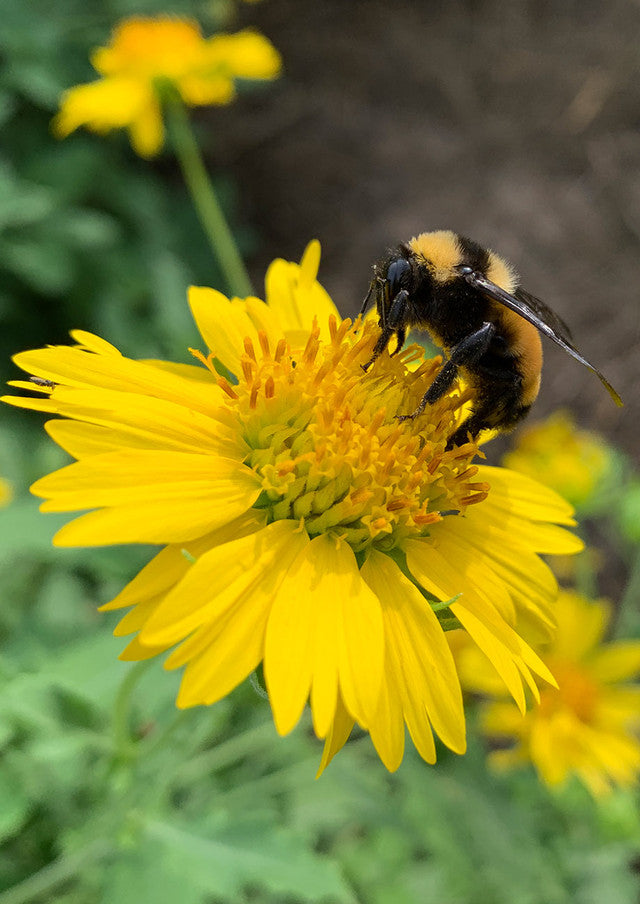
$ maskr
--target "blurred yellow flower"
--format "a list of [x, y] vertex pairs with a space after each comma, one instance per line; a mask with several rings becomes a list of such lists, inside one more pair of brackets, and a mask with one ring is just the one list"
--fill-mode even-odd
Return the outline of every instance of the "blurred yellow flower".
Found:
[[91, 56], [92, 65], [103, 78], [94, 82], [76, 86], [63, 95], [59, 112], [53, 122], [54, 133], [62, 139], [82, 125], [102, 135], [116, 128], [128, 128], [133, 149], [143, 157], [154, 156], [161, 148], [165, 139], [161, 105], [168, 87], [177, 92], [187, 106], [228, 104], [235, 98], [235, 79], [273, 79], [279, 74], [281, 63], [279, 54], [265, 37], [248, 29], [232, 35], [219, 34], [205, 40], [196, 21], [172, 17], [132, 18], [120, 23], [114, 30], [110, 44], [96, 49]]
[[515, 449], [504, 456], [503, 461], [504, 466], [529, 475], [554, 489], [575, 506], [580, 506], [587, 502], [601, 481], [611, 462], [610, 451], [602, 438], [593, 433], [576, 429], [575, 423], [568, 412], [560, 411], [549, 417], [546, 421], [524, 427], [519, 432]]
[[[559, 687], [545, 687], [541, 693], [540, 703], [523, 716], [506, 698], [481, 705], [481, 729], [492, 739], [513, 742], [512, 748], [494, 751], [490, 756], [495, 766], [507, 768], [530, 761], [548, 786], [559, 786], [573, 774], [596, 796], [606, 793], [614, 786], [632, 786], [640, 771], [640, 685], [630, 682], [640, 676], [640, 640], [633, 640], [604, 643], [603, 639], [610, 619], [610, 606], [604, 601], [592, 602], [574, 593], [561, 592], [555, 607], [558, 623], [557, 634], [542, 657], [556, 679]], [[456, 656], [464, 688], [495, 697], [506, 696], [487, 660], [465, 642]]]
[[13, 491], [10, 483], [4, 479], [0, 478], [0, 507], [6, 506], [12, 501], [13, 497]]
[[[309, 698], [316, 735], [326, 739], [322, 768], [345, 743], [355, 722], [368, 731], [384, 764], [392, 771], [402, 761], [406, 727], [424, 760], [435, 762], [434, 732], [456, 753], [465, 751], [465, 724], [459, 680], [444, 631], [461, 625], [490, 659], [519, 706], [525, 708], [524, 684], [537, 694], [534, 674], [552, 682], [548, 669], [512, 627], [521, 621], [551, 630], [557, 585], [539, 555], [579, 551], [582, 543], [560, 525], [573, 525], [571, 507], [552, 491], [513, 471], [473, 464], [476, 443], [445, 449], [459, 422], [464, 397], [456, 387], [417, 419], [398, 421], [397, 414], [414, 410], [441, 363], [413, 345], [395, 356], [384, 355], [364, 374], [378, 331], [377, 324], [343, 321], [318, 280], [319, 244], [312, 242], [299, 265], [277, 259], [266, 274], [266, 298], [229, 299], [211, 288], [191, 288], [188, 301], [209, 354], [194, 353], [202, 366], [130, 360], [103, 339], [75, 330], [76, 347], [49, 347], [16, 355], [16, 363], [41, 381], [13, 383], [45, 397], [4, 397], [12, 404], [62, 416], [46, 423], [47, 432], [78, 461], [36, 482], [31, 491], [45, 499], [42, 511], [90, 511], [63, 527], [54, 539], [58, 546], [153, 543], [165, 546], [105, 609], [132, 607], [115, 630], [118, 635], [136, 634], [121, 657], [138, 661], [170, 650], [166, 668], [185, 667], [177, 705], [212, 704], [226, 695], [262, 663], [276, 728], [282, 735], [294, 728]], [[214, 358], [238, 379], [217, 376]]]

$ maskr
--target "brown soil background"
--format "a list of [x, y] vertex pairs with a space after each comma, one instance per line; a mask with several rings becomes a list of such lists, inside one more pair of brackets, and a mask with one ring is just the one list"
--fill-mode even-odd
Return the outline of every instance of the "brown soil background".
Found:
[[639, 336], [640, 222], [640, 4], [624, 0], [468, 2], [453, 0], [441, 3], [404, 0], [267, 0], [244, 11], [246, 20], [262, 30], [282, 52], [286, 73], [278, 83], [214, 115], [216, 136], [210, 164], [231, 169], [239, 184], [243, 218], [257, 226], [262, 242], [249, 267], [259, 287], [267, 264], [275, 255], [297, 260], [308, 239], [316, 235], [324, 245], [320, 277], [346, 315], [357, 310], [366, 289], [371, 264], [387, 247], [427, 229], [452, 228], [505, 255], [519, 269], [524, 287], [541, 297], [569, 322], [577, 346], [605, 372], [627, 402], [618, 411], [593, 375], [546, 340], [543, 386], [533, 416], [541, 417], [560, 406], [573, 409], [581, 426], [598, 429], [638, 459], [638, 403], [635, 395]]

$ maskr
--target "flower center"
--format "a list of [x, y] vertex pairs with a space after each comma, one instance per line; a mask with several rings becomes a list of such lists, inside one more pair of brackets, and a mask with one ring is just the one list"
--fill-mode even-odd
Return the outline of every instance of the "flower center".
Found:
[[569, 709], [574, 712], [580, 721], [586, 724], [592, 723], [599, 697], [598, 688], [594, 682], [584, 671], [570, 663], [547, 661], [558, 683], [558, 689], [552, 688], [546, 688], [541, 696], [540, 710], [543, 715], [549, 716], [558, 711]]
[[232, 386], [221, 377], [218, 381], [227, 394], [228, 404], [251, 451], [245, 461], [261, 476], [263, 491], [256, 505], [268, 510], [270, 519], [301, 519], [311, 537], [330, 531], [344, 538], [357, 552], [372, 544], [387, 550], [409, 537], [423, 537], [445, 513], [460, 512], [487, 497], [488, 485], [474, 481], [478, 469], [470, 463], [478, 451], [476, 442], [446, 450], [447, 441], [458, 425], [465, 398], [457, 387], [415, 419], [399, 420], [397, 416], [413, 413], [439, 369], [442, 359], [424, 359], [422, 348], [414, 345], [393, 356], [384, 353], [365, 374], [361, 366], [370, 359], [378, 331], [374, 325], [329, 319], [330, 341], [323, 342], [316, 324], [304, 348], [291, 348], [283, 337], [274, 348], [263, 331], [259, 335], [259, 348], [247, 337], [238, 386]]

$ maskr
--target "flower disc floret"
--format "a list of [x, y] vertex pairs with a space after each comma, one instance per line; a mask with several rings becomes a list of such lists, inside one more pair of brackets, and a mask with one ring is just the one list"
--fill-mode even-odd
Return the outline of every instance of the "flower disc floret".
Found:
[[263, 493], [255, 505], [266, 510], [269, 520], [292, 519], [301, 521], [311, 538], [332, 530], [358, 553], [372, 546], [388, 551], [407, 539], [427, 536], [431, 525], [443, 518], [441, 512], [460, 513], [486, 497], [489, 485], [476, 479], [478, 468], [470, 464], [478, 450], [474, 443], [446, 451], [448, 437], [454, 432], [461, 401], [459, 394], [449, 394], [426, 415], [401, 421], [397, 416], [413, 410], [438, 369], [439, 359], [428, 360], [412, 373], [406, 367], [420, 352], [415, 346], [394, 357], [384, 357], [374, 373], [364, 373], [362, 367], [371, 355], [376, 329], [371, 323], [364, 327], [331, 317], [328, 324], [329, 342], [321, 343], [319, 326], [314, 325], [304, 348], [294, 349], [283, 338], [272, 348], [265, 330], [258, 333], [258, 343], [244, 337], [239, 384], [233, 386], [223, 379], [218, 381], [228, 396], [227, 404], [250, 451], [245, 461], [261, 478]]

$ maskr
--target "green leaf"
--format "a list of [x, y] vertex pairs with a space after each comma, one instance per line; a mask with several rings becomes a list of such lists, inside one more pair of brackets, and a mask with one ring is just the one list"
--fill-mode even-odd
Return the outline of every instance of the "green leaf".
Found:
[[8, 507], [0, 510], [0, 563], [12, 561], [16, 555], [27, 552], [32, 553], [43, 554], [52, 559], [56, 553], [52, 546], [52, 535], [69, 520], [68, 515], [43, 515], [39, 510], [39, 503], [35, 498], [26, 497], [16, 500]]
[[15, 776], [5, 767], [0, 773], [0, 842], [4, 842], [8, 838], [14, 836], [21, 828], [28, 816], [31, 802], [21, 783], [17, 781]]
[[[148, 864], [153, 862], [155, 871], [162, 874], [164, 887], [178, 887], [176, 883], [182, 883], [182, 889], [176, 898], [163, 896], [162, 900], [176, 900], [192, 902], [222, 899], [236, 902], [243, 891], [249, 888], [257, 888], [279, 896], [292, 895], [306, 901], [320, 901], [327, 899], [337, 903], [354, 904], [354, 897], [333, 861], [306, 848], [293, 833], [274, 827], [273, 823], [258, 816], [226, 818], [219, 812], [217, 822], [207, 831], [205, 825], [171, 823], [160, 821], [149, 822], [145, 830], [143, 839], [121, 865], [111, 871], [110, 888], [103, 901], [110, 902], [134, 901], [132, 897], [121, 897], [135, 874], [149, 876]], [[146, 893], [134, 900], [151, 900]]]

